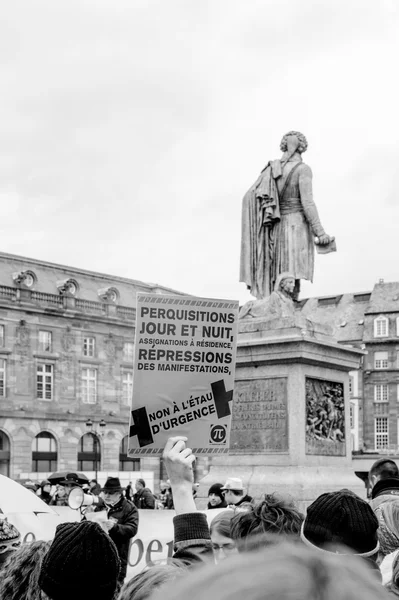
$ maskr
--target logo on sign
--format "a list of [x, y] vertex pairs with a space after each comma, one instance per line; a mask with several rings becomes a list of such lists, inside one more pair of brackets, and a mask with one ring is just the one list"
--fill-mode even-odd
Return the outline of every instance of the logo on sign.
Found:
[[215, 445], [222, 445], [226, 443], [227, 435], [227, 425], [215, 424], [217, 425], [212, 425], [210, 431], [210, 444]]

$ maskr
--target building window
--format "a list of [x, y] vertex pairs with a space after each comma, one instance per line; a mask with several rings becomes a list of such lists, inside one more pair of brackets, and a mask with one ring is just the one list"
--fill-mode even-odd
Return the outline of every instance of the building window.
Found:
[[388, 417], [375, 417], [375, 450], [387, 449], [389, 446], [388, 420]]
[[374, 365], [375, 369], [387, 369], [388, 367], [388, 352], [375, 352], [374, 355]]
[[10, 470], [10, 458], [11, 454], [10, 451], [10, 441], [8, 437], [4, 432], [0, 431], [0, 474], [8, 477]]
[[4, 359], [0, 359], [0, 397], [5, 397], [6, 395], [6, 360]]
[[388, 402], [388, 384], [375, 384], [374, 387], [374, 401], [377, 402]]
[[53, 378], [53, 364], [39, 363], [37, 366], [37, 398], [43, 400], [48, 400], [48, 401], [53, 399], [53, 389], [54, 385]]
[[133, 362], [134, 352], [134, 344], [131, 342], [125, 342], [123, 346], [123, 360], [126, 362]]
[[35, 438], [32, 443], [32, 472], [39, 473], [50, 473], [57, 470], [57, 446], [56, 441], [53, 435], [47, 432], [40, 432]]
[[4, 325], [0, 325], [0, 347], [4, 347], [5, 343], [5, 327]]
[[141, 463], [140, 459], [136, 458], [132, 458], [128, 456], [127, 451], [128, 453], [128, 436], [126, 436], [122, 439], [120, 447], [119, 464], [119, 471], [141, 471]]
[[129, 406], [131, 405], [133, 389], [133, 375], [132, 371], [122, 371], [122, 394], [123, 404]]
[[377, 337], [387, 337], [388, 335], [388, 318], [381, 315], [375, 319], [374, 322], [374, 336]]
[[82, 402], [90, 404], [95, 404], [97, 399], [97, 369], [89, 368], [82, 368]]
[[52, 350], [52, 333], [48, 331], [39, 331], [39, 351], [42, 352], [51, 352]]
[[79, 443], [78, 458], [78, 470], [85, 472], [89, 471], [97, 472], [101, 464], [101, 450], [99, 438], [94, 433], [86, 433], [81, 438]]
[[94, 357], [95, 355], [95, 338], [93, 337], [85, 337], [83, 341], [83, 355], [87, 357]]

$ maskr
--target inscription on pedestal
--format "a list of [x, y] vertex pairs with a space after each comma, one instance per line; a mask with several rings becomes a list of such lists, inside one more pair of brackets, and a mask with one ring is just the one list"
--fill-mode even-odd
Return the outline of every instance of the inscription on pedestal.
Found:
[[234, 391], [232, 424], [230, 444], [230, 453], [263, 453], [284, 452], [288, 451], [288, 426], [287, 403], [287, 378], [283, 377], [246, 381], [236, 381]]
[[346, 456], [345, 430], [345, 415], [344, 388], [342, 383], [316, 379], [314, 378], [306, 378], [306, 454], [334, 456]]

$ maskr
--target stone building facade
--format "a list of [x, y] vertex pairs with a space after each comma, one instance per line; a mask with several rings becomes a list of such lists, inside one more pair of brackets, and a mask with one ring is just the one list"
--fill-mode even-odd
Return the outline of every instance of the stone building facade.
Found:
[[372, 291], [319, 298], [313, 298], [302, 301], [300, 308], [303, 313], [319, 321], [332, 325], [337, 340], [341, 343], [361, 348], [365, 351], [361, 369], [350, 374], [351, 430], [354, 469], [364, 480], [373, 462], [382, 455], [399, 456], [399, 282], [385, 282], [381, 279], [374, 287]]
[[0, 253], [0, 472], [13, 478], [43, 479], [50, 473], [57, 470], [80, 471], [103, 480], [109, 474], [120, 474], [123, 480], [129, 480], [135, 474], [149, 472], [153, 474], [155, 485], [164, 475], [158, 458], [129, 459], [126, 453], [133, 375], [136, 293], [141, 291], [161, 294], [180, 293], [165, 287], [62, 266], [21, 257]]

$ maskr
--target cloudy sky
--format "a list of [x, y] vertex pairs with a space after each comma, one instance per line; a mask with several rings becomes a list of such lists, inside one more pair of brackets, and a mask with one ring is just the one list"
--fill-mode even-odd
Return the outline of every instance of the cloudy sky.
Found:
[[250, 298], [239, 278], [241, 199], [267, 161], [278, 157], [281, 135], [292, 129], [304, 132], [310, 145], [304, 158], [314, 171], [314, 195], [325, 230], [337, 238], [338, 253], [316, 257], [315, 284], [304, 284], [302, 297], [369, 290], [380, 279], [398, 281], [399, 207], [396, 178], [399, 162], [399, 99], [398, 95], [399, 11], [397, 0], [13, 0], [3, 7], [0, 29], [0, 202], [1, 251], [152, 282], [197, 295], [245, 300]]

